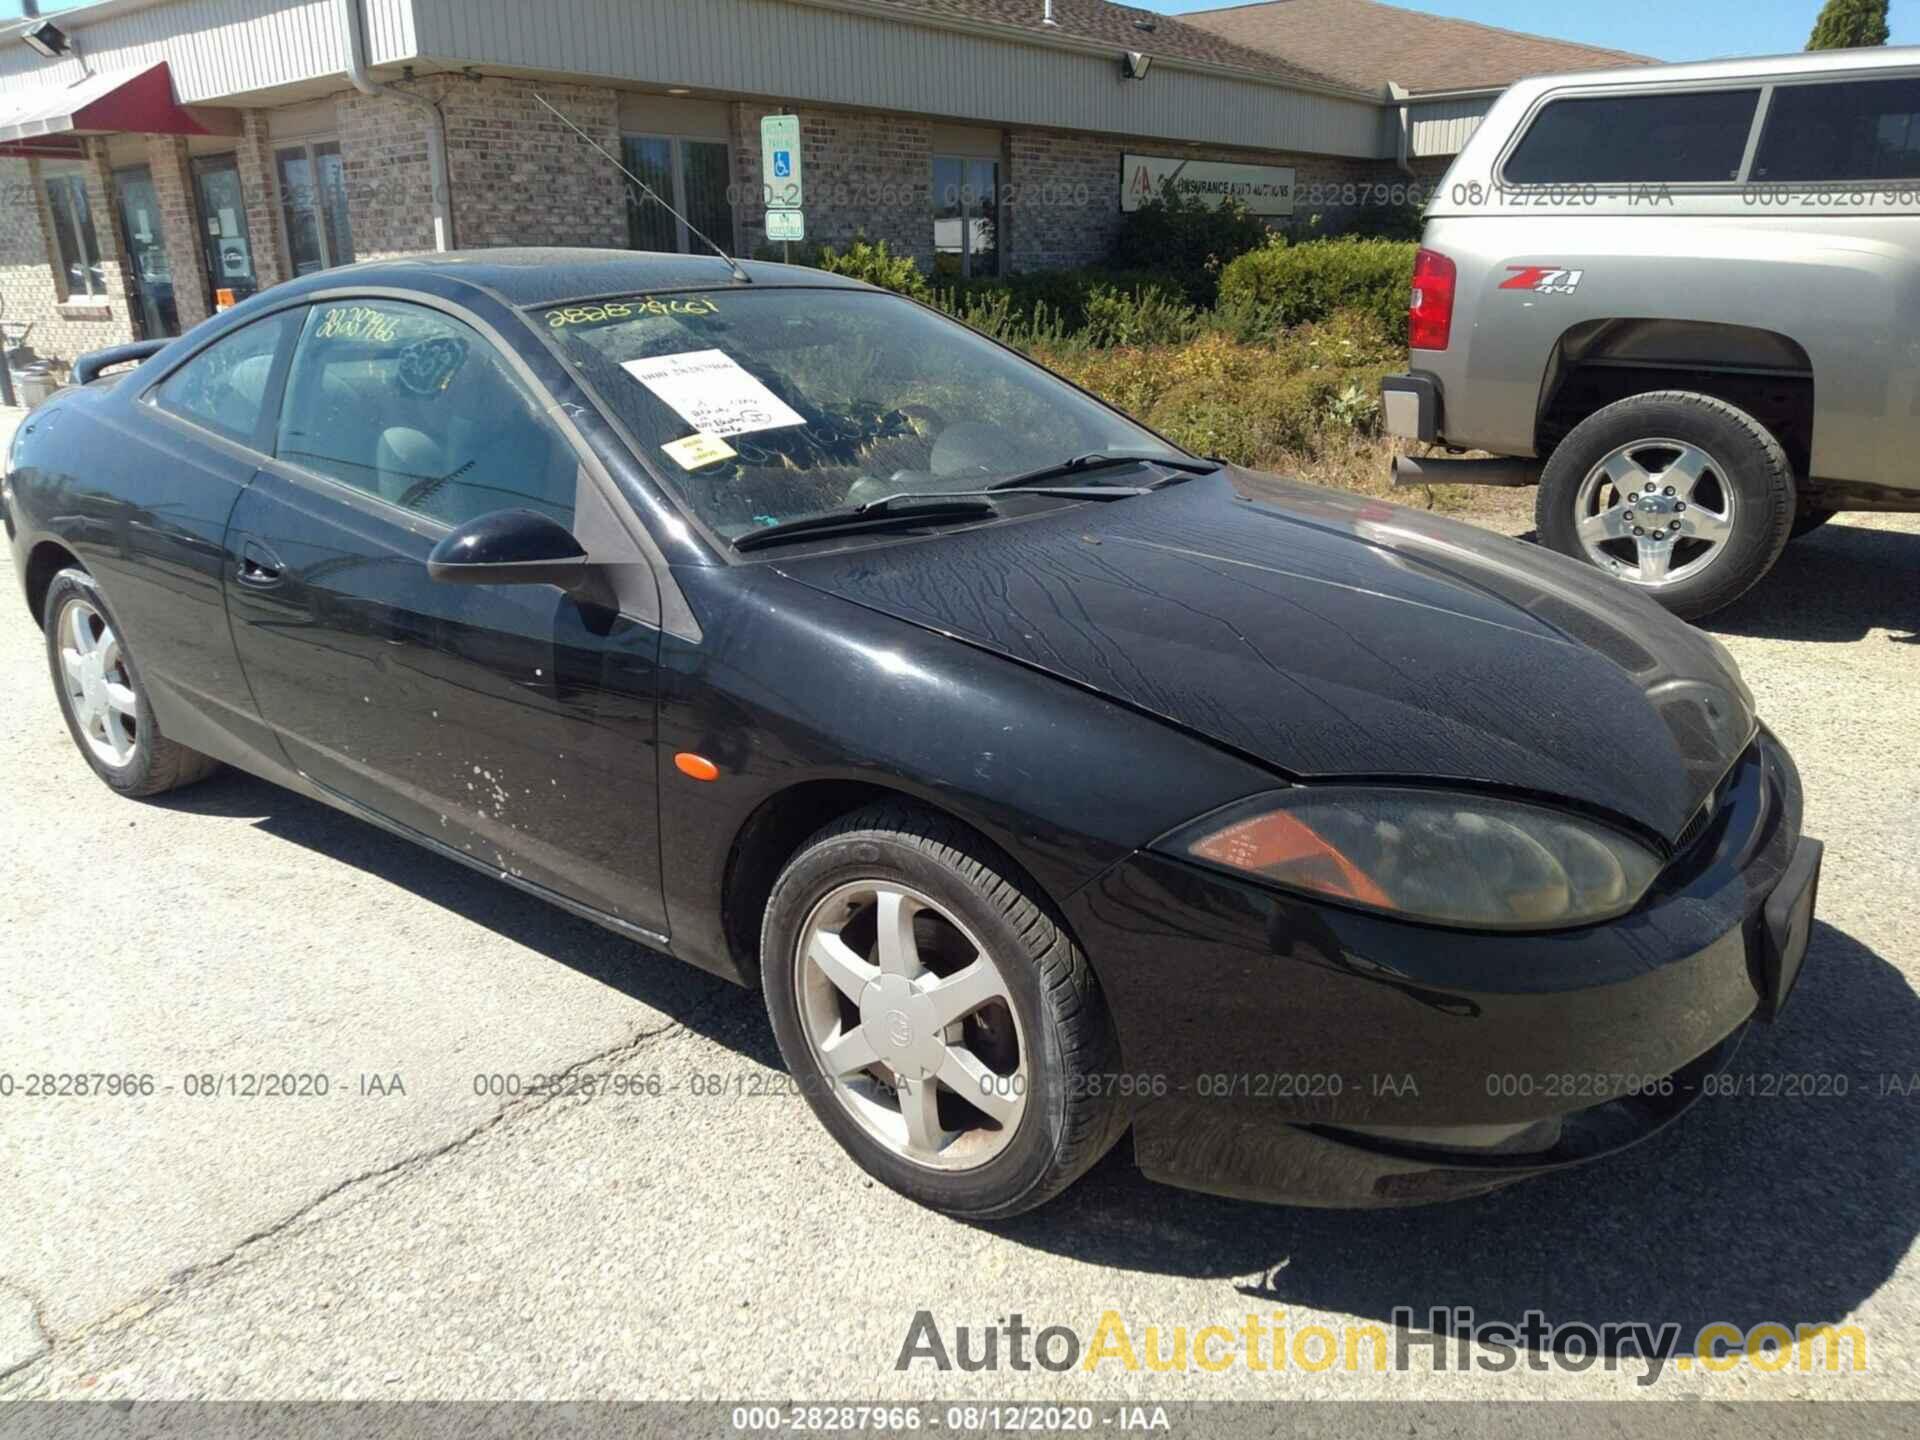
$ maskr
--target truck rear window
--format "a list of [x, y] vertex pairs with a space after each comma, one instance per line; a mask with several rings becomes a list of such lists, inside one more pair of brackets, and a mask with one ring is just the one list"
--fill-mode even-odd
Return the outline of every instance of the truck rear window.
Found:
[[1759, 181], [1841, 181], [1920, 178], [1920, 79], [1895, 79], [1781, 87], [1774, 90], [1752, 177]]
[[1506, 163], [1503, 179], [1514, 185], [1728, 182], [1737, 179], [1756, 108], [1758, 89], [1583, 97], [1552, 101], [1541, 110]]

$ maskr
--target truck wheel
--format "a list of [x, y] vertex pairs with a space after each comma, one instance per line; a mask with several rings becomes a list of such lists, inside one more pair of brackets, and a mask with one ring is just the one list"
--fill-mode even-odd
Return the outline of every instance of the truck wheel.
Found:
[[1753, 417], [1718, 398], [1671, 390], [1630, 397], [1599, 410], [1573, 429], [1554, 452], [1540, 479], [1536, 518], [1542, 543], [1646, 591], [1667, 609], [1687, 619], [1700, 618], [1731, 603], [1767, 573], [1787, 542], [1795, 517], [1796, 493], [1792, 466], [1778, 441]]

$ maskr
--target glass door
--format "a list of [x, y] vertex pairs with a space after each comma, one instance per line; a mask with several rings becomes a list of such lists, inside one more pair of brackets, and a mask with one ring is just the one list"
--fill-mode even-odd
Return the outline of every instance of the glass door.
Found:
[[287, 146], [277, 151], [276, 160], [292, 274], [299, 276], [353, 262], [354, 254], [340, 146], [336, 141]]
[[208, 303], [215, 310], [243, 301], [259, 291], [243, 189], [237, 162], [230, 154], [199, 159], [194, 162], [200, 224], [205, 245], [210, 292]]
[[[691, 221], [703, 234], [730, 251], [734, 242], [731, 200], [731, 158], [726, 143], [661, 136], [629, 136], [623, 138], [623, 164], [653, 191]], [[632, 249], [683, 253], [704, 252], [706, 247], [691, 236], [686, 227], [636, 187], [629, 184], [629, 242]]]
[[157, 339], [177, 336], [180, 332], [171, 266], [161, 222], [161, 213], [150, 169], [143, 165], [118, 170], [114, 174], [142, 339]]

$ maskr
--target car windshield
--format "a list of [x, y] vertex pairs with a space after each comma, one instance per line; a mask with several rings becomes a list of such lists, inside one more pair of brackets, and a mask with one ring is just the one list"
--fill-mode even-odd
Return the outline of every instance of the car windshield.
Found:
[[[710, 531], [730, 540], [762, 528], [904, 493], [972, 491], [1085, 455], [1114, 452], [1181, 459], [1182, 453], [1053, 376], [958, 324], [894, 295], [870, 291], [768, 288], [645, 296], [552, 308], [537, 317], [636, 439], [655, 468]], [[1094, 471], [1083, 483], [1127, 484], [1123, 471]]]

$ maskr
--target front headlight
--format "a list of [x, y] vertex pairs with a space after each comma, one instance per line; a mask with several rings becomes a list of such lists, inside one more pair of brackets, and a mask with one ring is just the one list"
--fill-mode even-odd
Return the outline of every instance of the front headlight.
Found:
[[1166, 848], [1193, 860], [1253, 876], [1274, 885], [1422, 922], [1486, 929], [1546, 929], [1591, 923], [1620, 914], [1637, 905], [1663, 864], [1651, 849], [1617, 830], [1549, 808], [1489, 797], [1407, 789], [1307, 788], [1261, 797], [1210, 816], [1172, 837]]

